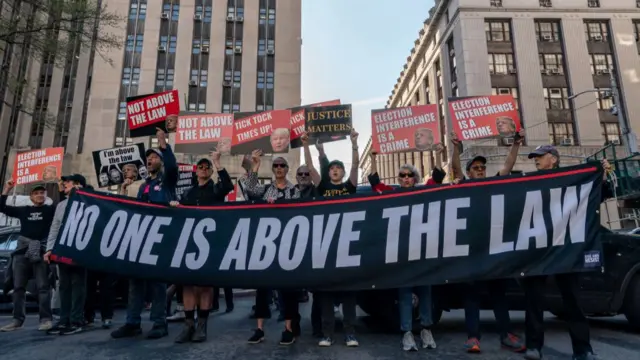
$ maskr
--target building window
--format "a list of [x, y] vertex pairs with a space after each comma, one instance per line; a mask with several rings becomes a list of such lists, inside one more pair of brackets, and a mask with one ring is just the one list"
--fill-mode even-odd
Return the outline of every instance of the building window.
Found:
[[130, 6], [129, 17], [130, 20], [144, 20], [146, 17], [147, 8], [147, 4], [146, 3], [142, 3], [138, 4], [137, 2], [132, 2]]
[[546, 109], [554, 110], [558, 110], [569, 109], [568, 90], [567, 88], [543, 88], [544, 97], [545, 101]]
[[272, 72], [266, 72], [262, 71], [257, 73], [257, 88], [262, 89], [266, 88], [269, 89], [273, 89], [274, 87], [274, 73]]
[[614, 104], [614, 99], [612, 95], [611, 89], [607, 88], [597, 88], [598, 92], [594, 92], [596, 98], [597, 104], [598, 109], [603, 110], [608, 110], [612, 108]]
[[600, 1], [598, 0], [588, 0], [587, 3], [589, 8], [599, 8], [600, 6]]
[[488, 54], [489, 70], [491, 74], [509, 74], [510, 70], [515, 69], [514, 64], [513, 58], [513, 54]]
[[620, 132], [619, 124], [615, 123], [601, 123], [604, 138], [607, 144], [621, 144], [620, 139], [621, 135]]
[[168, 13], [170, 13], [171, 21], [173, 21], [177, 22], [179, 19], [179, 13], [180, 5], [178, 4], [172, 4], [174, 5], [168, 4], [164, 4], [163, 7], [163, 12]]
[[155, 137], [151, 137], [151, 141], [150, 142], [151, 148], [158, 148], [158, 146], [159, 146], [157, 137], [153, 136]]
[[123, 121], [127, 119], [126, 108], [126, 102], [120, 102], [119, 106], [118, 119], [119, 120]]
[[207, 23], [211, 23], [212, 15], [212, 8], [213, 7], [209, 6], [204, 7], [200, 5], [196, 5], [194, 15], [200, 15], [202, 19], [203, 22]]
[[536, 35], [539, 41], [552, 41], [556, 42], [560, 41], [560, 26], [558, 22], [554, 22], [536, 21], [535, 24]]
[[564, 74], [563, 58], [563, 54], [539, 54], [540, 69], [550, 74]]
[[115, 140], [115, 146], [123, 146], [128, 145], [133, 143], [132, 138], [126, 137], [127, 138], [121, 137], [116, 137]]
[[492, 95], [512, 95], [515, 101], [516, 105], [516, 106], [519, 110], [519, 104], [518, 89], [516, 88], [492, 88]]
[[539, 0], [539, 3], [540, 7], [544, 7], [548, 8], [552, 7], [552, 0]]
[[500, 7], [504, 6], [502, 4], [502, 0], [491, 0], [490, 2], [490, 6], [493, 7]]
[[192, 43], [192, 54], [200, 54], [201, 52], [202, 47], [206, 46], [207, 48], [210, 44], [209, 40], [206, 40], [194, 39]]
[[208, 83], [208, 71], [206, 70], [202, 70], [192, 69], [191, 72], [191, 78], [190, 80], [196, 82], [194, 83], [198, 83], [200, 87], [207, 87]]
[[156, 87], [160, 87], [167, 88], [171, 89], [173, 87], [174, 75], [174, 69], [168, 69], [160, 68], [157, 70], [156, 79]]
[[567, 138], [570, 144], [575, 144], [574, 131], [573, 127], [573, 123], [549, 123], [549, 132], [550, 142], [554, 145], [563, 145], [567, 144]]
[[591, 70], [593, 75], [599, 75], [608, 74], [613, 68], [613, 60], [612, 55], [608, 54], [590, 54], [590, 60]]
[[202, 103], [197, 104], [193, 103], [190, 103], [188, 106], [189, 111], [196, 112], [194, 111], [201, 112], [206, 112], [206, 104]]
[[591, 21], [589, 22], [585, 22], [584, 25], [585, 31], [588, 41], [593, 41], [597, 42], [604, 41], [608, 41], [608, 23], [605, 21]]
[[172, 37], [165, 36], [161, 36], [160, 39], [160, 45], [165, 47], [169, 53], [174, 53], [176, 52], [177, 42], [177, 36], [170, 36]]
[[139, 84], [140, 76], [140, 68], [131, 68], [127, 67], [123, 69], [122, 84], [123, 85], [137, 85]]
[[233, 76], [233, 87], [238, 88], [242, 87], [241, 86], [241, 71], [234, 71]]
[[485, 24], [486, 39], [490, 42], [511, 42], [510, 25], [509, 21], [486, 21]]
[[[634, 31], [636, 42], [640, 42], [640, 21], [634, 21], [633, 23], [634, 27]], [[640, 0], [638, 0], [638, 4], [640, 8]]]
[[131, 52], [141, 53], [142, 51], [144, 36], [140, 34], [136, 35], [127, 35], [126, 47], [126, 51]]
[[242, 7], [237, 7], [230, 6], [228, 9], [227, 16], [236, 18], [239, 17], [244, 17], [244, 8]]

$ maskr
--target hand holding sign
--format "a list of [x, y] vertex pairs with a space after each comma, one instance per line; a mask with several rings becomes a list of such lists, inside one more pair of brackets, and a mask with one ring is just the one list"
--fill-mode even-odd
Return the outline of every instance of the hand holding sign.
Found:
[[259, 167], [261, 162], [262, 150], [254, 150], [251, 155], [252, 165], [253, 171], [256, 172], [258, 171]]
[[129, 178], [125, 179], [122, 185], [123, 189], [127, 189], [129, 185], [130, 186], [133, 182], [133, 179]]
[[7, 181], [4, 187], [3, 194], [5, 194], [5, 195], [14, 188], [15, 184], [15, 182], [11, 179]]
[[159, 148], [164, 149], [165, 149], [167, 144], [166, 139], [166, 134], [164, 130], [160, 128], [156, 128], [156, 136], [158, 140], [158, 142]]
[[356, 130], [352, 128], [351, 131], [350, 136], [352, 144], [355, 147], [357, 147], [357, 142], [359, 134]]
[[450, 135], [450, 139], [451, 141], [455, 146], [459, 146], [460, 142], [461, 143], [459, 139], [458, 138], [457, 134], [454, 132], [453, 131]]
[[524, 128], [521, 128], [520, 130], [515, 137], [514, 142], [515, 144], [520, 145], [523, 143], [526, 134]]
[[212, 150], [214, 151], [211, 151], [210, 156], [214, 166], [217, 168], [215, 169], [220, 169], [221, 166], [220, 161], [221, 157], [221, 153], [216, 150]]
[[304, 147], [307, 147], [309, 143], [309, 137], [307, 133], [305, 132], [304, 131], [300, 137], [300, 139]]

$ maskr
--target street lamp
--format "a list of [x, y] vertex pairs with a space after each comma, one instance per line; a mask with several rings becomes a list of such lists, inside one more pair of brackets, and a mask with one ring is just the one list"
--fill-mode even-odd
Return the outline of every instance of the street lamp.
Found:
[[[624, 113], [620, 107], [622, 103], [619, 94], [617, 82], [615, 75], [615, 71], [612, 69], [610, 73], [611, 92], [605, 92], [605, 98], [613, 97], [614, 105], [609, 110], [612, 114], [617, 116], [620, 129], [622, 136], [622, 140], [627, 149], [629, 157], [637, 153], [638, 153], [638, 147], [636, 135], [633, 131], [627, 124]], [[568, 100], [572, 101], [579, 96], [588, 93], [598, 93], [602, 90], [596, 89], [590, 89], [575, 94], [568, 97]]]

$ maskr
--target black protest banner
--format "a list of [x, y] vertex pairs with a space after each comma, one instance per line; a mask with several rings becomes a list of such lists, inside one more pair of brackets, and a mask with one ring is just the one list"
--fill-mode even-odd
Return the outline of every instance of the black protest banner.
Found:
[[323, 142], [328, 142], [332, 139], [340, 140], [349, 135], [352, 128], [352, 108], [350, 104], [345, 105], [340, 105], [312, 107], [305, 109], [306, 118], [305, 123], [305, 129], [310, 139], [314, 140], [319, 139]]
[[100, 188], [104, 187], [122, 184], [127, 177], [134, 179], [134, 181], [146, 178], [147, 172], [145, 158], [145, 145], [142, 143], [96, 151], [92, 153], [95, 171]]
[[109, 272], [128, 277], [153, 279], [182, 284], [228, 286], [239, 288], [301, 288], [335, 290], [377, 289], [549, 274], [590, 271], [600, 267], [599, 210], [603, 171], [599, 164], [587, 164], [547, 172], [513, 176], [372, 195], [359, 195], [333, 199], [270, 204], [231, 203], [213, 207], [190, 207], [174, 208], [139, 202], [128, 198], [80, 190], [72, 194], [67, 205], [64, 224], [52, 252], [56, 257], [92, 270]]
[[196, 172], [196, 165], [180, 163], [178, 165], [178, 171], [179, 175], [178, 180], [176, 187], [176, 194], [178, 197], [180, 199], [186, 191], [192, 187], [197, 183]]

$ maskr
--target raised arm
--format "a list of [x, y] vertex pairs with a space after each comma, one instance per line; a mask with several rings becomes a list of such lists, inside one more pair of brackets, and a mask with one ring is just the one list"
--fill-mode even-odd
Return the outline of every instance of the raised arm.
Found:
[[164, 172], [163, 175], [163, 182], [168, 186], [172, 188], [176, 186], [178, 181], [179, 173], [177, 162], [175, 155], [172, 150], [170, 145], [167, 143], [166, 134], [162, 129], [158, 128], [156, 134], [158, 141], [158, 145], [159, 149], [162, 153], [163, 157]]
[[461, 143], [453, 131], [451, 134], [451, 141], [453, 145], [452, 164], [452, 168], [453, 174], [456, 179], [462, 179], [464, 176], [464, 172], [462, 171], [461, 160], [460, 160], [462, 144]]
[[354, 187], [357, 187], [358, 181], [359, 163], [359, 159], [358, 146], [357, 142], [359, 134], [352, 128], [350, 136], [352, 144], [352, 161], [349, 179], [351, 183]]
[[252, 167], [248, 174], [247, 178], [245, 182], [245, 190], [249, 195], [258, 197], [262, 197], [265, 191], [265, 186], [260, 184], [258, 180], [258, 172], [260, 167], [262, 152], [262, 150], [254, 150], [251, 157], [252, 163]]
[[513, 144], [502, 168], [499, 173], [499, 176], [505, 176], [510, 174], [517, 160], [519, 150], [525, 136], [525, 130], [521, 129]]
[[371, 151], [369, 155], [370, 157], [370, 171], [369, 176], [378, 173], [377, 166], [377, 155], [375, 152]]
[[316, 142], [316, 149], [318, 150], [319, 154], [318, 158], [320, 167], [320, 170], [321, 182], [326, 182], [324, 183], [330, 182], [329, 170], [329, 166], [330, 162], [324, 150], [324, 148], [323, 144], [318, 142], [317, 144]]
[[[309, 147], [309, 139], [306, 132], [301, 135], [301, 139], [304, 149], [304, 160], [310, 172], [313, 184], [317, 186], [321, 183], [322, 179], [321, 175], [318, 172], [313, 164], [311, 155]], [[322, 162], [320, 165], [322, 170]]]
[[214, 166], [218, 174], [218, 181], [215, 185], [216, 189], [216, 194], [223, 198], [232, 191], [233, 191], [234, 187], [230, 176], [224, 167], [222, 167], [220, 161], [221, 157], [221, 153], [217, 151], [213, 151], [211, 154], [211, 159]]
[[14, 180], [8, 180], [3, 189], [2, 195], [0, 197], [0, 213], [4, 213], [6, 216], [20, 219], [23, 213], [23, 207], [8, 206], [6, 203], [7, 201], [9, 192], [14, 188], [15, 184]]

